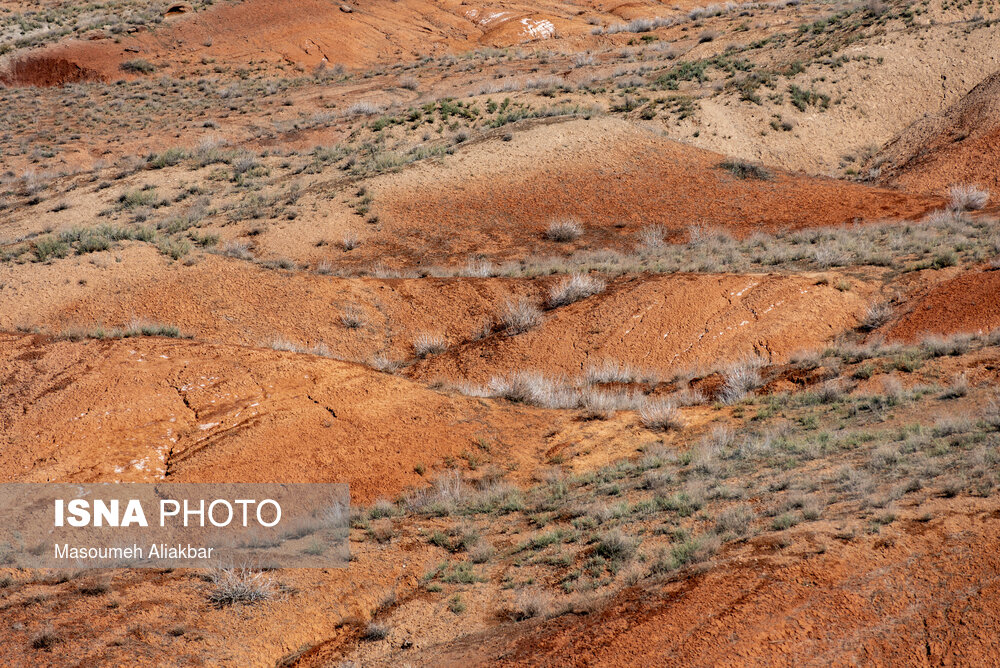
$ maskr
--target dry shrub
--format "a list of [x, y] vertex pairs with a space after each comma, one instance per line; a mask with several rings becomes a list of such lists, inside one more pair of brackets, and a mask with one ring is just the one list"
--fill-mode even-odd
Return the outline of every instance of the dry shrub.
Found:
[[651, 399], [644, 402], [640, 408], [639, 413], [642, 424], [649, 429], [656, 431], [666, 431], [683, 428], [683, 424], [680, 419], [679, 412], [673, 402], [661, 399]]
[[549, 295], [548, 304], [550, 308], [554, 308], [567, 305], [602, 292], [606, 286], [605, 282], [600, 278], [585, 274], [574, 274], [552, 288]]
[[741, 504], [727, 508], [720, 513], [716, 520], [715, 529], [717, 533], [724, 534], [732, 534], [739, 537], [746, 536], [750, 531], [753, 522], [756, 518], [756, 514], [750, 506], [745, 504]]
[[413, 342], [414, 353], [419, 358], [423, 358], [433, 354], [438, 354], [447, 350], [447, 343], [442, 335], [424, 332], [418, 335]]
[[219, 569], [214, 570], [211, 575], [211, 580], [213, 587], [208, 596], [211, 602], [220, 607], [240, 603], [251, 604], [269, 600], [274, 596], [275, 585], [272, 576], [262, 571], [243, 566], [239, 567]]
[[583, 229], [579, 222], [572, 219], [565, 219], [563, 220], [553, 221], [548, 227], [544, 236], [549, 240], [559, 242], [569, 242], [578, 239], [583, 233]]
[[874, 330], [888, 322], [891, 319], [893, 311], [891, 304], [887, 302], [877, 302], [868, 306], [864, 314], [861, 322], [862, 328], [868, 331]]
[[490, 379], [486, 392], [491, 397], [505, 399], [509, 401], [549, 408], [573, 408], [579, 404], [579, 393], [565, 384], [556, 382], [535, 371], [520, 371], [504, 376], [495, 376]]
[[728, 405], [738, 403], [747, 397], [749, 393], [761, 385], [760, 369], [764, 366], [764, 360], [756, 356], [751, 356], [734, 364], [724, 373], [724, 384], [719, 398], [721, 402]]
[[551, 608], [551, 597], [547, 592], [538, 590], [527, 590], [519, 593], [511, 604], [504, 612], [506, 616], [514, 621], [522, 621], [533, 618], [547, 616]]
[[971, 185], [956, 185], [949, 188], [950, 205], [953, 210], [958, 211], [970, 211], [979, 210], [985, 207], [989, 200], [990, 196], [990, 190]]
[[526, 299], [522, 299], [515, 301], [507, 301], [503, 311], [500, 316], [500, 322], [505, 331], [510, 335], [514, 335], [526, 332], [539, 325], [542, 319], [541, 311], [532, 303]]

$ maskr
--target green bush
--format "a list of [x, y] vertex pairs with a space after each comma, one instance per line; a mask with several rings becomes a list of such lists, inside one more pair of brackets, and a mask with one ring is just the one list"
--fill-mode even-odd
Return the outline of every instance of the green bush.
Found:
[[156, 68], [153, 64], [146, 60], [142, 59], [134, 59], [122, 62], [120, 68], [122, 71], [140, 74], [148, 74], [155, 72]]
[[38, 262], [43, 262], [51, 258], [61, 258], [66, 256], [69, 251], [69, 246], [66, 242], [54, 237], [47, 237], [39, 239], [35, 242], [33, 251]]

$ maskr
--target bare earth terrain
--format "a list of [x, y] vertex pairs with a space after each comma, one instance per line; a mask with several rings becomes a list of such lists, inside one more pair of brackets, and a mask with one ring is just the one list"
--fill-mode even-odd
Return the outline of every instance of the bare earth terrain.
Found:
[[189, 569], [37, 570], [15, 568], [0, 544], [0, 664], [15, 666], [670, 666], [1000, 665], [1000, 496], [1000, 5], [992, 0], [786, 0], [744, 4], [373, 0], [195, 0], [184, 2], [14, 0], [0, 12], [0, 482], [345, 482], [352, 495], [349, 569], [275, 569], [254, 575], [252, 596], [219, 597], [219, 573]]

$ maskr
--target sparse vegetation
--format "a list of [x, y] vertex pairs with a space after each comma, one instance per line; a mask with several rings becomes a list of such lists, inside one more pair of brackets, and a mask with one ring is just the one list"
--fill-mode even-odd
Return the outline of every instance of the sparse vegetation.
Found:
[[656, 383], [660, 381], [660, 374], [652, 370], [644, 369], [637, 369], [627, 364], [623, 364], [612, 359], [604, 359], [599, 362], [588, 364], [584, 372], [584, 376], [586, 384], [611, 383]]
[[967, 185], [956, 185], [949, 189], [950, 204], [953, 210], [962, 212], [979, 210], [985, 207], [989, 200], [990, 195], [989, 190], [975, 186]]
[[510, 336], [524, 333], [538, 326], [542, 320], [542, 314], [538, 307], [526, 299], [507, 300], [499, 318], [503, 330]]
[[629, 559], [634, 555], [636, 548], [635, 541], [625, 536], [619, 532], [615, 531], [604, 535], [599, 539], [594, 551], [598, 555], [606, 559], [614, 561], [621, 561]]
[[758, 357], [748, 357], [730, 366], [724, 375], [724, 384], [719, 399], [726, 404], [733, 404], [742, 401], [761, 384], [760, 370], [764, 365], [764, 361]]
[[423, 358], [428, 356], [443, 353], [447, 348], [447, 341], [439, 334], [425, 332], [417, 336], [413, 341], [413, 348], [415, 356], [419, 358]]
[[265, 572], [245, 566], [213, 570], [211, 574], [211, 588], [208, 594], [208, 599], [218, 607], [222, 607], [236, 604], [255, 604], [270, 600], [275, 596], [275, 584], [272, 576]]
[[507, 611], [507, 616], [514, 621], [522, 621], [533, 618], [546, 616], [551, 608], [551, 599], [546, 593], [538, 591], [525, 591], [518, 594]]
[[573, 274], [553, 287], [550, 292], [548, 302], [549, 308], [555, 308], [573, 303], [602, 292], [605, 288], [605, 283], [601, 278], [582, 274]]
[[280, 335], [272, 337], [262, 344], [267, 347], [277, 351], [290, 352], [300, 354], [306, 354], [324, 357], [330, 357], [332, 356], [327, 346], [322, 343], [318, 343], [312, 346], [304, 345]]
[[648, 400], [641, 405], [639, 412], [642, 424], [649, 429], [661, 431], [675, 430], [683, 427], [677, 408], [671, 401], [661, 400]]
[[525, 372], [521, 371], [505, 376], [494, 376], [489, 383], [487, 393], [492, 396], [508, 400], [512, 402], [555, 407], [563, 403], [565, 393], [554, 383], [538, 372]]
[[667, 233], [665, 228], [661, 225], [651, 225], [642, 228], [639, 233], [639, 240], [641, 247], [650, 250], [657, 250], [662, 248], [666, 244]]
[[245, 260], [252, 260], [253, 257], [250, 251], [250, 244], [242, 241], [235, 240], [226, 242], [222, 248], [222, 254], [228, 257]]
[[123, 71], [131, 73], [146, 74], [150, 74], [156, 71], [156, 66], [144, 59], [132, 59], [121, 62], [120, 69]]
[[366, 641], [372, 642], [384, 640], [389, 636], [391, 630], [388, 625], [372, 622], [366, 628], [362, 637]]
[[871, 304], [867, 307], [862, 319], [861, 325], [864, 329], [869, 331], [877, 329], [888, 322], [892, 318], [893, 310], [892, 305], [888, 302], [880, 301]]
[[570, 219], [555, 221], [550, 223], [546, 230], [545, 235], [550, 241], [561, 242], [567, 242], [574, 241], [580, 238], [583, 233], [583, 229], [579, 222]]
[[71, 340], [96, 339], [98, 340], [142, 337], [190, 338], [190, 335], [183, 333], [177, 326], [136, 319], [123, 328], [106, 328], [102, 326], [97, 326], [89, 328], [68, 328], [61, 333], [60, 338]]
[[769, 180], [773, 178], [773, 174], [762, 166], [743, 161], [731, 160], [720, 163], [719, 167], [729, 172], [738, 178], [744, 179]]
[[363, 313], [357, 308], [353, 306], [348, 306], [341, 312], [341, 323], [348, 329], [359, 329], [363, 327], [367, 324]]
[[739, 537], [746, 536], [749, 532], [753, 523], [756, 518], [756, 514], [750, 506], [746, 505], [740, 505], [727, 508], [719, 515], [716, 521], [716, 531], [722, 534], [732, 534]]
[[[985, 541], [1000, 479], [1000, 400], [991, 384], [1000, 337], [979, 305], [1000, 264], [997, 220], [989, 213], [990, 155], [965, 159], [970, 148], [990, 152], [967, 90], [985, 75], [996, 8], [986, 5], [735, 3], [609, 21], [608, 8], [554, 8], [553, 32], [527, 44], [459, 52], [437, 43], [450, 18], [396, 26], [388, 49], [378, 16], [354, 5], [326, 7], [340, 21], [367, 25], [348, 68], [327, 61], [328, 45], [268, 46], [290, 59], [233, 50], [230, 33], [197, 38], [172, 55], [162, 7], [30, 2], [0, 15], [2, 74], [0, 296], [11, 375], [1, 386], [4, 427], [17, 442], [16, 475], [184, 479], [208, 465], [220, 476], [242, 456], [264, 463], [276, 474], [335, 480], [346, 450], [375, 454], [349, 474], [368, 505], [352, 507], [349, 538], [358, 594], [326, 595], [343, 577], [234, 567], [205, 574], [164, 570], [151, 579], [18, 570], [0, 580], [13, 652], [157, 661], [174, 651], [195, 661], [388, 663], [430, 657], [436, 643], [488, 664], [495, 644], [467, 642], [520, 624], [551, 660], [594, 620], [605, 626], [649, 596], [709, 599], [749, 562], [781, 581], [804, 558], [814, 564], [798, 589], [808, 609], [832, 562], [857, 590], [857, 619], [869, 619], [886, 574], [915, 586], [929, 652], [942, 662], [977, 655], [961, 633], [942, 646], [937, 611], [965, 591], [952, 573], [983, 574], [989, 565], [968, 548]], [[278, 653], [269, 640], [215, 647], [225, 624], [264, 628], [279, 609], [321, 610], [333, 635], [291, 628]], [[945, 54], [946, 73], [913, 78], [905, 105], [887, 104], [885, 81], [919, 48]], [[108, 636], [122, 614], [190, 585], [215, 621], [203, 630], [198, 609], [146, 615]], [[95, 40], [84, 50], [112, 49], [115, 59], [88, 68], [41, 46], [69, 37]], [[714, 663], [726, 653], [705, 640], [704, 610], [691, 609], [691, 662]], [[834, 656], [843, 639], [831, 636], [804, 648], [793, 636], [781, 656]], [[632, 644], [634, 664], [651, 663], [646, 647], [673, 656], [675, 638]], [[114, 439], [127, 421], [142, 427], [106, 453], [79, 449]], [[176, 417], [149, 402], [149, 387], [185, 404]], [[180, 314], [178, 326], [127, 318], [159, 311]], [[330, 554], [324, 541], [303, 536], [297, 554]], [[541, 20], [516, 17], [503, 30], [547, 30]], [[912, 553], [925, 557], [932, 580], [911, 577]], [[273, 444], [276, 410], [296, 438]], [[722, 634], [740, 640], [749, 627], [735, 614]], [[423, 614], [438, 619], [426, 638], [412, 621]], [[325, 409], [320, 396], [338, 388], [337, 401], [358, 404]], [[461, 20], [504, 23], [479, 7]], [[945, 189], [930, 168], [969, 182]], [[89, 635], [69, 623], [95, 609]], [[752, 586], [737, 597], [751, 611], [759, 592]], [[907, 644], [894, 626], [879, 641]], [[189, 337], [184, 344], [125, 337]], [[214, 0], [194, 0], [182, 9], [206, 10]]]
[[35, 634], [31, 640], [31, 646], [37, 650], [48, 650], [53, 648], [61, 639], [59, 635], [52, 629], [46, 629]]
[[[992, 223], [987, 219], [975, 219], [960, 214], [939, 212], [908, 228], [907, 234], [900, 234], [899, 222], [778, 232], [773, 235], [758, 233], [747, 239], [736, 239], [723, 230], [701, 226], [688, 229], [690, 240], [686, 243], [657, 243], [655, 232], [652, 244], [641, 243], [631, 254], [609, 249], [579, 251], [559, 256], [530, 256], [520, 262], [497, 267], [495, 275], [512, 277], [597, 272], [612, 275], [646, 272], [661, 273], [776, 272], [792, 273], [836, 266], [869, 266], [882, 267], [894, 264], [910, 271], [931, 267], [943, 248], [955, 248], [953, 263], [960, 266], [981, 262], [995, 257], [997, 252], [990, 233]], [[465, 274], [461, 271], [442, 271], [440, 275]]]

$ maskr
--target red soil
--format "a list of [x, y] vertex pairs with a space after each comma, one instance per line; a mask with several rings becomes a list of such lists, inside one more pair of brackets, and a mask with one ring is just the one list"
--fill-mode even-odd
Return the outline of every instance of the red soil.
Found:
[[849, 540], [845, 545], [828, 535], [806, 534], [795, 554], [768, 555], [774, 547], [762, 542], [755, 553], [691, 579], [667, 585], [660, 596], [641, 590], [628, 591], [604, 610], [582, 617], [567, 615], [545, 623], [510, 625], [434, 650], [435, 665], [574, 666], [700, 665], [746, 666], [847, 665], [988, 665], [1000, 652], [998, 613], [1000, 587], [994, 575], [1000, 565], [1000, 557], [992, 547], [1000, 537], [1000, 510], [991, 502], [971, 502], [961, 511], [944, 506], [929, 524], [905, 519], [888, 535]]
[[975, 272], [961, 275], [932, 287], [925, 293], [912, 299], [895, 321], [888, 326], [885, 333], [890, 339], [912, 341], [920, 338], [926, 334], [949, 334], [965, 332], [984, 333], [1000, 327], [1000, 272]]
[[[57, 334], [66, 328], [119, 327], [136, 318], [172, 324], [201, 340], [257, 346], [278, 336], [308, 346], [324, 343], [335, 356], [368, 361], [375, 353], [402, 360], [412, 355], [412, 339], [421, 331], [442, 334], [453, 343], [469, 339], [482, 321], [496, 313], [506, 299], [529, 298], [540, 301], [544, 286], [525, 279], [345, 279], [311, 273], [268, 270], [247, 262], [209, 255], [191, 267], [170, 264], [150, 246], [121, 250], [114, 272], [104, 270], [82, 258], [51, 265], [30, 265], [31, 272], [16, 272], [21, 285], [0, 270], [0, 279], [6, 283], [0, 329], [11, 329], [26, 323], [42, 326]], [[347, 329], [339, 318], [351, 306], [361, 313], [366, 323], [357, 329]]]
[[[361, 3], [314, 0], [248, 0], [234, 4], [220, 4], [204, 12], [171, 13], [169, 22], [112, 39], [77, 40], [42, 49], [42, 58], [52, 63], [57, 59], [107, 78], [126, 76], [118, 68], [123, 61], [133, 58], [146, 58], [161, 68], [180, 67], [203, 56], [244, 69], [250, 63], [271, 65], [289, 63], [310, 67], [322, 64], [362, 67], [381, 62], [412, 61], [424, 56], [472, 50], [482, 45], [507, 46], [549, 38], [553, 34], [538, 25], [545, 20], [558, 25], [560, 33], [589, 33], [590, 26], [578, 15], [578, 9], [554, 1], [540, 6], [511, 4], [475, 9], [463, 2], [436, 3], [425, 0], [371, 0]], [[7, 72], [1, 80], [18, 85], [56, 85], [78, 79], [59, 77], [69, 71], [51, 68], [42, 74], [14, 69]], [[506, 14], [483, 23], [482, 18], [501, 10]]]
[[0, 71], [0, 82], [7, 85], [52, 86], [101, 79], [102, 75], [98, 71], [65, 58], [52, 55], [38, 54], [33, 54], [15, 59], [6, 71]]
[[[689, 226], [700, 224], [721, 228], [736, 235], [894, 218], [915, 218], [942, 204], [942, 200], [823, 178], [777, 172], [772, 180], [740, 179], [720, 167], [724, 156], [672, 141], [614, 119], [598, 121], [576, 121], [519, 132], [511, 142], [482, 144], [464, 150], [440, 164], [423, 165], [374, 180], [371, 189], [383, 234], [398, 242], [389, 252], [402, 253], [407, 251], [427, 262], [461, 258], [476, 253], [490, 254], [509, 248], [535, 248], [539, 251], [560, 252], [568, 247], [634, 245], [639, 228], [653, 223], [665, 225], [675, 240], [686, 240]], [[545, 242], [542, 234], [551, 220], [574, 217], [586, 227], [585, 235], [575, 245]]]
[[410, 373], [421, 378], [463, 378], [483, 383], [493, 375], [520, 370], [541, 370], [551, 374], [579, 377], [588, 365], [608, 359], [662, 372], [729, 362], [754, 353], [779, 363], [798, 350], [818, 347], [837, 334], [854, 326], [865, 305], [866, 286], [858, 285], [851, 291], [841, 292], [829, 285], [818, 285], [815, 278], [766, 275], [664, 275], [632, 278], [611, 285], [605, 293], [549, 312], [540, 328], [515, 336], [496, 334], [483, 340], [458, 347], [416, 364]]
[[[204, 603], [209, 584], [204, 581], [205, 571], [178, 569], [118, 569], [111, 571], [63, 571], [63, 575], [2, 569], [0, 575], [29, 583], [3, 589], [5, 631], [1, 653], [4, 668], [91, 666], [159, 668], [166, 666], [229, 666], [270, 668], [297, 664], [282, 660], [321, 640], [348, 642], [359, 627], [392, 591], [402, 598], [418, 586], [419, 579], [441, 557], [422, 535], [402, 537], [404, 559], [387, 558], [385, 545], [372, 541], [352, 541], [350, 569], [286, 569], [274, 574], [276, 581], [294, 595], [275, 597], [263, 611], [235, 605], [219, 608]], [[53, 649], [41, 651], [32, 648], [32, 637], [44, 629], [56, 629], [60, 641]], [[81, 595], [81, 585], [99, 583], [107, 587], [105, 596]], [[167, 633], [167, 629], [181, 629], [183, 636]]]
[[33, 336], [0, 334], [0, 481], [147, 481], [165, 479], [178, 482], [253, 481], [316, 482], [334, 480], [351, 484], [352, 501], [366, 503], [423, 483], [417, 464], [432, 470], [446, 457], [457, 457], [480, 438], [496, 445], [494, 450], [501, 459], [542, 448], [542, 437], [570, 418], [499, 403], [447, 396], [400, 378], [379, 373], [359, 365], [292, 353], [163, 339], [44, 343]]
[[[819, 283], [820, 276], [732, 275], [650, 275], [613, 280], [604, 294], [547, 313], [539, 329], [514, 337], [498, 334], [469, 344], [484, 322], [497, 319], [507, 302], [525, 299], [540, 306], [561, 276], [542, 279], [342, 279], [305, 272], [288, 273], [211, 255], [190, 267], [171, 265], [148, 246], [118, 253], [124, 260], [110, 273], [85, 260], [49, 265], [33, 265], [28, 281], [17, 287], [9, 279], [0, 329], [32, 324], [56, 333], [65, 329], [124, 326], [135, 318], [172, 324], [202, 340], [257, 346], [279, 336], [303, 345], [325, 344], [335, 356], [366, 361], [378, 353], [400, 361], [413, 356], [412, 339], [423, 332], [443, 335], [453, 349], [418, 364], [413, 373], [426, 380], [439, 377], [487, 380], [493, 374], [522, 369], [536, 369], [577, 376], [588, 363], [607, 358], [664, 371], [731, 360], [753, 352], [780, 361], [799, 349], [817, 347], [847, 328], [853, 328], [871, 290], [859, 280], [845, 293]], [[339, 318], [352, 307], [366, 320], [359, 329], [347, 329]], [[205, 290], [210, 285], [226, 285], [223, 291]]]
[[877, 163], [883, 162], [882, 182], [916, 192], [943, 194], [950, 185], [960, 183], [979, 184], [1000, 193], [1000, 73], [993, 73], [960, 100], [939, 115], [918, 121], [889, 143], [877, 159]]
[[[339, 3], [308, 0], [292, 3], [269, 0], [249, 0], [235, 4], [222, 4], [208, 11], [177, 16], [168, 23], [122, 37], [117, 43], [107, 39], [69, 42], [43, 50], [111, 77], [126, 76], [118, 70], [120, 63], [131, 58], [146, 58], [162, 68], [202, 56], [214, 58], [219, 62], [239, 63], [245, 67], [247, 62], [262, 60], [271, 64], [287, 61], [311, 67], [323, 62], [351, 65], [374, 61], [380, 56], [412, 55], [419, 46], [433, 52], [433, 42], [444, 43], [446, 34], [463, 41], [469, 37], [459, 30], [464, 22], [428, 4], [415, 3], [397, 4], [380, 1], [349, 14], [339, 11]], [[432, 18], [436, 22], [446, 22], [435, 37], [428, 37], [426, 31]], [[17, 83], [34, 83], [9, 77]], [[425, 36], [422, 43], [417, 41], [418, 34]]]
[[[491, 463], [510, 470], [510, 481], [521, 485], [555, 461], [580, 472], [635, 454], [655, 439], [686, 446], [723, 413], [709, 406], [686, 409], [682, 433], [651, 434], [624, 411], [607, 422], [433, 390], [425, 382], [440, 377], [484, 382], [493, 374], [532, 369], [574, 377], [602, 358], [662, 371], [711, 366], [753, 352], [778, 362], [854, 326], [875, 288], [855, 277], [843, 293], [816, 275], [644, 275], [614, 279], [603, 294], [548, 312], [536, 330], [472, 341], [474, 333], [512, 297], [540, 303], [558, 279], [340, 279], [302, 271], [286, 272], [209, 254], [171, 263], [147, 244], [125, 243], [114, 251], [41, 263], [0, 265], [0, 328], [121, 325], [136, 317], [179, 325], [198, 340], [140, 339], [74, 342], [0, 332], [0, 481], [340, 481], [350, 483], [354, 502], [367, 503], [426, 483], [427, 472], [452, 466], [482, 438]], [[994, 665], [1000, 652], [998, 500], [963, 497], [894, 504], [900, 518], [872, 534], [849, 535], [832, 519], [728, 546], [713, 570], [623, 593], [591, 614], [512, 624], [498, 617], [494, 600], [460, 618], [444, 616], [450, 631], [481, 617], [485, 630], [447, 642], [423, 635], [404, 658], [418, 665]], [[612, 119], [538, 124], [500, 143], [503, 134], [367, 184], [378, 220], [354, 256], [362, 263], [464, 263], [470, 253], [512, 258], [582, 249], [631, 248], [641, 227], [661, 223], [679, 241], [693, 224], [722, 228], [737, 236], [859, 221], [917, 217], [943, 203], [939, 196], [950, 182], [973, 181], [1000, 188], [1000, 79], [994, 75], [942, 116], [912, 128], [889, 147], [884, 179], [907, 193], [778, 171], [770, 180], [740, 180], [718, 166], [724, 158]], [[421, 517], [386, 544], [358, 540], [349, 572], [286, 571], [276, 574], [289, 594], [258, 608], [214, 609], [203, 600], [206, 583], [191, 572], [171, 571], [106, 573], [112, 598], [83, 596], [79, 583], [17, 572], [0, 590], [4, 620], [2, 664], [289, 665], [280, 659], [312, 647], [296, 665], [317, 665], [353, 641], [388, 592], [413, 605], [411, 616], [441, 617], [445, 608], [418, 581], [444, 554], [428, 543], [428, 531], [446, 525]], [[344, 64], [356, 68], [525, 41], [524, 20], [551, 20], [561, 34], [589, 34], [585, 11], [629, 18], [668, 13], [663, 5], [543, 2], [475, 7], [453, 0], [362, 0], [341, 11], [342, 0], [250, 0], [172, 17], [169, 23], [120, 38], [62, 44], [25, 55], [0, 76], [4, 84], [45, 86], [122, 77], [121, 62], [143, 57], [167, 75], [182, 76], [203, 56], [228, 69]], [[954, 277], [911, 298], [884, 331], [893, 339], [1000, 327], [1000, 271]], [[410, 368], [411, 378], [386, 375], [357, 364], [255, 347], [276, 334], [350, 358], [407, 358], [420, 331], [444, 334], [451, 348]], [[323, 254], [302, 218], [266, 234], [276, 253], [287, 238], [295, 259], [312, 262]], [[550, 220], [577, 217], [587, 230], [579, 241], [560, 245], [541, 238]], [[50, 625], [59, 631], [59, 644], [50, 651], [36, 651], [30, 638]], [[358, 307], [367, 323], [349, 330], [339, 320], [347, 307]], [[813, 381], [784, 376], [769, 390]], [[494, 10], [509, 12], [505, 20], [477, 21]], [[983, 365], [994, 383], [996, 360]]]

